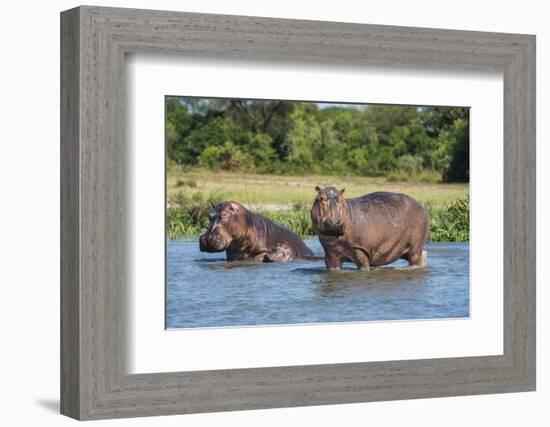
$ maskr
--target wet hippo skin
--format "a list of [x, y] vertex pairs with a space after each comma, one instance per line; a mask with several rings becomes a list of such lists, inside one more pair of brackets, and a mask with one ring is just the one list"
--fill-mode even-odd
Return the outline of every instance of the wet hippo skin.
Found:
[[344, 199], [344, 189], [339, 191], [335, 187], [316, 188], [317, 194], [311, 210], [311, 215], [314, 229], [325, 252], [325, 264], [328, 269], [340, 270], [344, 261], [354, 262], [359, 269], [367, 270], [372, 266], [378, 266], [391, 263], [400, 258], [406, 259], [412, 267], [424, 267], [427, 262], [427, 254], [425, 247], [429, 232], [429, 218], [424, 208], [412, 198], [404, 194], [387, 192], [375, 192], [356, 198]]
[[199, 239], [200, 250], [204, 252], [220, 252], [226, 250], [227, 261], [242, 260], [255, 260], [267, 262], [285, 262], [300, 257], [311, 257], [313, 254], [298, 235], [289, 229], [249, 210], [239, 203], [232, 201], [213, 206], [213, 210], [210, 214], [210, 224], [208, 229]]

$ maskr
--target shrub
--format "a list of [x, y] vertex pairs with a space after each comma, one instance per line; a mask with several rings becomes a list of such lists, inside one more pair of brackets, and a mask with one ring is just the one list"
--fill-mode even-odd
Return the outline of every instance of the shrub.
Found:
[[209, 224], [209, 213], [212, 209], [212, 204], [220, 203], [224, 198], [221, 193], [213, 193], [205, 196], [203, 193], [198, 192], [190, 196], [183, 192], [179, 192], [170, 198], [169, 205], [167, 212], [166, 224], [168, 236], [172, 239], [181, 236], [186, 236], [196, 235], [206, 230]]
[[435, 213], [429, 205], [427, 208], [431, 218], [430, 229], [430, 241], [437, 242], [462, 242], [469, 241], [469, 219], [470, 207], [469, 196], [464, 199], [456, 200], [443, 210]]
[[211, 170], [244, 171], [251, 168], [253, 162], [249, 156], [231, 142], [227, 142], [223, 145], [219, 146], [211, 146], [206, 148], [199, 157], [199, 165], [207, 168]]
[[409, 175], [413, 175], [421, 171], [423, 165], [423, 161], [422, 157], [418, 156], [414, 156], [410, 154], [406, 154], [400, 157], [399, 156], [397, 163], [400, 170]]
[[442, 178], [441, 173], [435, 170], [422, 170], [414, 176], [411, 180], [412, 181], [424, 183], [437, 183], [442, 181]]
[[311, 211], [303, 209], [301, 210], [284, 211], [262, 212], [257, 212], [275, 222], [284, 226], [290, 229], [302, 237], [310, 236], [314, 235], [310, 212]]

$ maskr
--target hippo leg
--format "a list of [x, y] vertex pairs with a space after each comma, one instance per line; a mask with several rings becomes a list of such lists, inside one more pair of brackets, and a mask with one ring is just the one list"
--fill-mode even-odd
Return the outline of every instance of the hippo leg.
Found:
[[342, 258], [340, 256], [333, 254], [326, 253], [325, 256], [325, 260], [326, 268], [330, 270], [341, 270], [343, 262]]
[[367, 255], [363, 251], [359, 249], [355, 249], [354, 252], [355, 258], [354, 260], [359, 270], [363, 270], [367, 271], [370, 270], [370, 261]]
[[416, 250], [411, 250], [407, 253], [405, 257], [408, 261], [410, 266], [413, 267], [425, 267], [427, 264], [427, 252], [425, 249], [421, 248]]

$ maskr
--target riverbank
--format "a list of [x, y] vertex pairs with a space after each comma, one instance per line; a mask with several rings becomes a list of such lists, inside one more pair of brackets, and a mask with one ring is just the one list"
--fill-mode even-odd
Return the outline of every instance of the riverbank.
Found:
[[460, 242], [469, 240], [469, 185], [413, 182], [390, 182], [383, 178], [328, 176], [315, 175], [303, 176], [259, 175], [223, 172], [217, 173], [199, 170], [185, 172], [177, 169], [169, 171], [167, 179], [167, 233], [170, 238], [175, 238], [199, 234], [207, 228], [211, 204], [229, 200], [238, 201], [250, 209], [290, 228], [303, 237], [313, 235], [309, 211], [315, 194], [314, 187], [331, 185], [340, 188], [346, 188], [347, 197], [355, 197], [375, 191], [390, 191], [408, 194], [424, 205], [430, 216], [430, 241]]

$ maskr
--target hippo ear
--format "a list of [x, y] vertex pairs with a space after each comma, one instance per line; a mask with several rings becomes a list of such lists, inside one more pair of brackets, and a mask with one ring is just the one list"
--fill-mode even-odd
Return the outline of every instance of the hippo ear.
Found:
[[341, 194], [339, 195], [343, 195], [345, 191], [345, 188], [342, 188], [339, 193]]
[[321, 192], [321, 188], [318, 186], [316, 186], [315, 189], [315, 191], [320, 192]]
[[213, 210], [214, 209], [215, 211], [215, 206], [213, 202], [211, 201], [210, 200], [210, 204]]
[[230, 202], [229, 205], [230, 210], [234, 212], [238, 212], [240, 209], [239, 205], [238, 204], [234, 202]]

